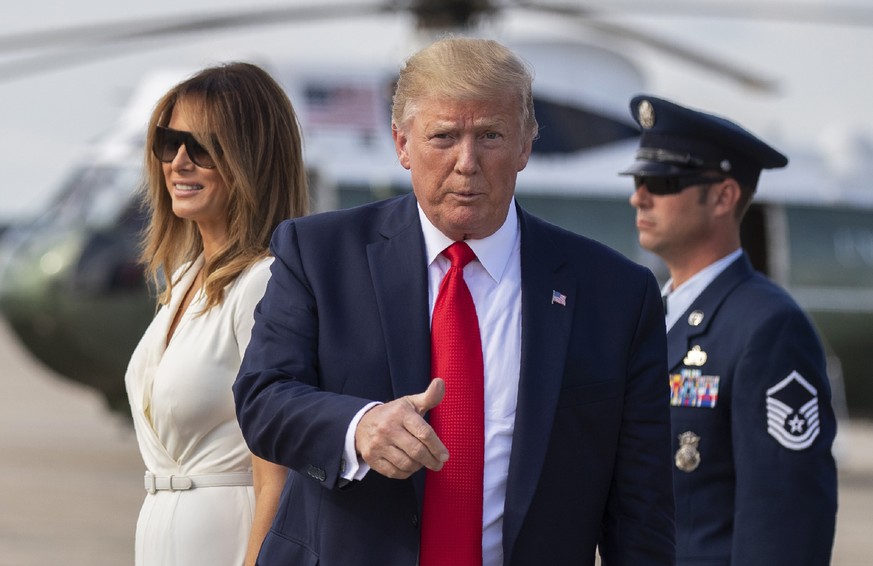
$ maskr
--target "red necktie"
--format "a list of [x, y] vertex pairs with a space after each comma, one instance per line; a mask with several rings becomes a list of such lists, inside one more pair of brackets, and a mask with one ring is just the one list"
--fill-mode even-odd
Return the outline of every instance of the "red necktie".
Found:
[[431, 338], [432, 377], [440, 377], [445, 381], [446, 393], [441, 403], [430, 412], [430, 424], [449, 451], [450, 458], [439, 472], [427, 471], [424, 496], [420, 562], [421, 566], [482, 566], [483, 475], [484, 457], [484, 366], [478, 321], [472, 297], [463, 277], [463, 267], [475, 258], [474, 253], [465, 242], [456, 242], [442, 252], [452, 263], [442, 281], [433, 311]]

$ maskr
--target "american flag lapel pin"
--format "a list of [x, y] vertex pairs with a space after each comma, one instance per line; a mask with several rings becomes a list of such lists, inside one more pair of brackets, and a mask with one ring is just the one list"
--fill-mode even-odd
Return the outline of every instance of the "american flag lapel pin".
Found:
[[556, 290], [552, 290], [551, 304], [558, 304], [562, 306], [566, 306], [567, 297], [563, 294]]

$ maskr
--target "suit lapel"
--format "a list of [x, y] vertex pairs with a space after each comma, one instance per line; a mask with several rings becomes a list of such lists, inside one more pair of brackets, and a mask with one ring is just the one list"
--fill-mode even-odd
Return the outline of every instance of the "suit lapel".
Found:
[[743, 254], [712, 281], [670, 330], [667, 335], [668, 349], [668, 367], [671, 371], [683, 363], [685, 357], [695, 338], [706, 333], [722, 303], [735, 287], [750, 277], [754, 272], [747, 256]]
[[430, 368], [430, 339], [427, 294], [427, 267], [424, 262], [425, 253], [423, 240], [414, 198], [410, 195], [399, 200], [394, 208], [387, 216], [380, 230], [383, 240], [368, 245], [367, 249], [369, 265], [387, 348], [389, 366], [395, 398], [424, 391], [428, 387]]
[[[395, 398], [422, 392], [428, 387], [430, 376], [430, 326], [428, 308], [427, 267], [424, 260], [426, 256], [415, 197], [411, 194], [398, 200], [380, 228], [382, 240], [369, 244], [367, 248], [369, 266], [385, 341], [390, 375]], [[412, 479], [420, 510], [423, 499], [424, 472], [413, 475]]]
[[[560, 269], [566, 260], [537, 221], [519, 208], [521, 239], [522, 334], [520, 381], [504, 512], [504, 544], [505, 556], [509, 556], [533, 497], [544, 462], [561, 385], [573, 313], [579, 298], [572, 294], [577, 287], [566, 271]], [[566, 306], [551, 301], [554, 290], [566, 296]]]

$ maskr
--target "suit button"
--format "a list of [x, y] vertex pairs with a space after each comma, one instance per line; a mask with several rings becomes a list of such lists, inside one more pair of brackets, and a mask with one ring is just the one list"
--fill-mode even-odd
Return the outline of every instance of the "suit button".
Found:
[[412, 520], [412, 526], [417, 529], [419, 525], [419, 516], [416, 514], [414, 514]]
[[309, 465], [306, 470], [307, 475], [323, 483], [326, 479], [326, 474], [324, 470], [312, 465]]

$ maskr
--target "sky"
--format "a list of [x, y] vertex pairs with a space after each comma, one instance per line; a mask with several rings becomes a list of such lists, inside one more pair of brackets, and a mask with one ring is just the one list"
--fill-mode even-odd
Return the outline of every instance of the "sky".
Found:
[[[717, 18], [625, 13], [609, 17], [611, 21], [678, 42], [694, 51], [719, 57], [777, 82], [776, 93], [751, 92], [713, 73], [655, 52], [582, 30], [575, 22], [543, 16], [511, 15], [491, 26], [492, 33], [581, 40], [616, 49], [633, 60], [643, 74], [648, 92], [730, 117], [779, 147], [821, 155], [835, 174], [856, 174], [873, 169], [873, 65], [868, 54], [873, 53], [873, 25], [795, 24], [744, 18]], [[0, 82], [0, 221], [18, 220], [38, 213], [55, 196], [62, 182], [86, 156], [85, 146], [110, 136], [139, 81], [154, 71], [175, 67], [195, 68], [230, 59], [277, 62], [290, 59], [318, 65], [366, 68], [376, 64], [398, 67], [406, 53], [412, 23], [406, 16], [356, 17], [337, 22], [282, 25], [150, 41], [92, 51], [102, 57], [81, 64], [63, 63], [58, 69], [33, 73]], [[116, 22], [130, 19], [189, 15], [240, 9], [238, 0], [151, 0], [134, 4], [105, 0], [29, 0], [4, 6], [0, 27], [0, 46], [5, 35], [82, 24]], [[794, 5], [825, 4], [825, 0], [760, 0], [756, 3], [790, 8]], [[31, 51], [14, 56], [0, 54], [0, 65], [14, 62], [28, 68], [23, 58], [53, 52]], [[320, 4], [318, 0], [275, 0], [254, 5]], [[617, 1], [593, 0], [585, 6], [616, 6]], [[727, 4], [716, 0], [699, 0], [693, 5]], [[360, 5], [374, 0], [345, 0]]]

